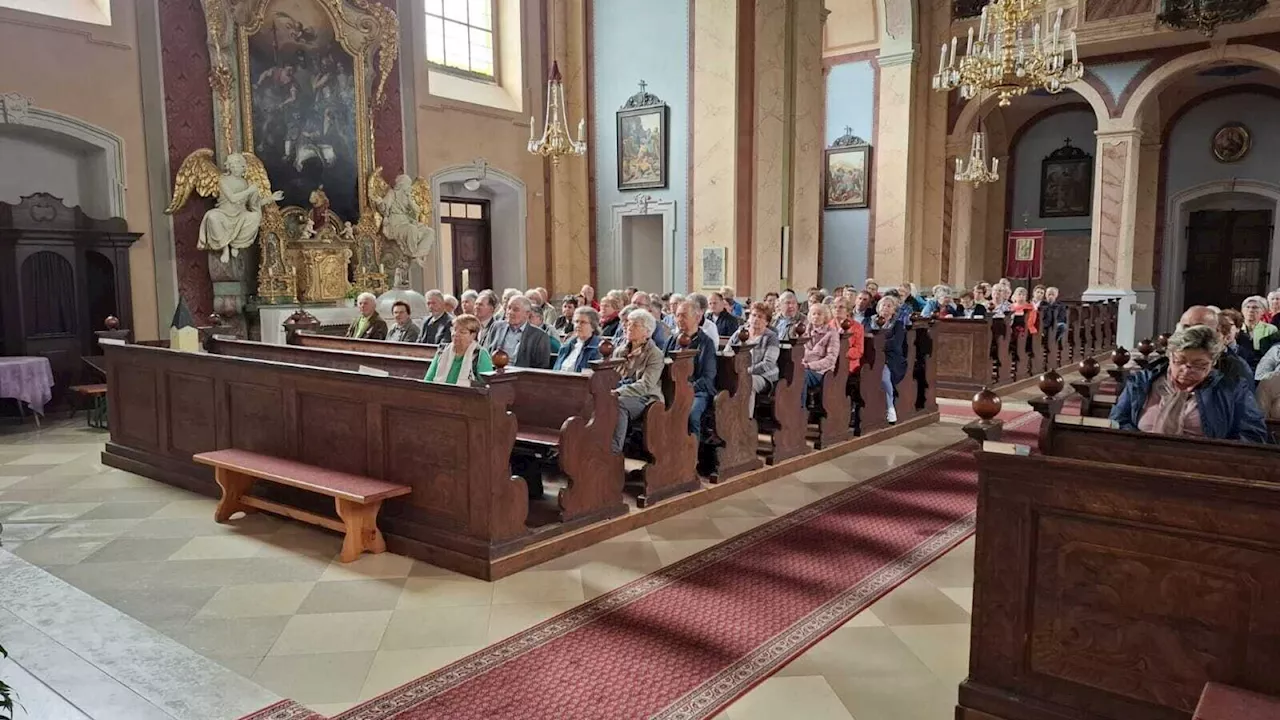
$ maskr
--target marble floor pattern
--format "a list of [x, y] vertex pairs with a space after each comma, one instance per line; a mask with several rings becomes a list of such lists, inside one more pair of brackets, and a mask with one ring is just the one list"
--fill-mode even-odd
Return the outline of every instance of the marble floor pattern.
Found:
[[[339, 535], [269, 515], [256, 514], [223, 526], [211, 520], [215, 501], [100, 464], [99, 457], [106, 434], [69, 421], [47, 422], [44, 428], [0, 426], [0, 641], [13, 655], [0, 671], [32, 706], [19, 718], [116, 718], [230, 720], [283, 696], [330, 716], [583, 602], [767, 521], [962, 439], [959, 420], [953, 417], [488, 584], [390, 553], [341, 564]], [[809, 719], [912, 720], [952, 717], [957, 685], [966, 675], [973, 552], [971, 539], [923, 570], [728, 708], [720, 717], [735, 720], [795, 716]]]

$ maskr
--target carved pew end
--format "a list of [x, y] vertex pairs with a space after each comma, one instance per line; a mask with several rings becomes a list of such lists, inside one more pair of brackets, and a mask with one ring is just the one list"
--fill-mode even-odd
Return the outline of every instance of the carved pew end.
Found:
[[1002, 400], [990, 387], [986, 387], [975, 395], [972, 401], [972, 409], [979, 419], [966, 424], [963, 429], [966, 435], [982, 444], [988, 441], [997, 441], [1002, 437], [1003, 421], [996, 419], [1002, 408]]

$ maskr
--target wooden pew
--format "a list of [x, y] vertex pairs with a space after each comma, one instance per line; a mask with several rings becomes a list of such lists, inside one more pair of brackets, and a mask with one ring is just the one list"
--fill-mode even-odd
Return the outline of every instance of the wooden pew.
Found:
[[749, 373], [750, 353], [745, 349], [731, 356], [717, 355], [717, 385], [719, 389], [714, 401], [716, 468], [711, 480], [717, 482], [760, 467], [762, 463], [757, 453], [759, 433], [758, 423], [752, 415], [752, 379]]
[[907, 363], [908, 373], [898, 385], [898, 396], [895, 402], [895, 409], [899, 424], [908, 421], [919, 415], [938, 411], [934, 389], [936, 383], [937, 365], [932, 352], [932, 339], [931, 332], [934, 321], [924, 318], [915, 318], [907, 331]]
[[[136, 345], [104, 347], [109, 389], [110, 439], [103, 453], [103, 463], [215, 497], [218, 493], [211, 469], [192, 462], [193, 454], [234, 448], [412, 487], [410, 495], [385, 501], [380, 517], [390, 550], [479, 577], [488, 577], [496, 559], [513, 553], [532, 540], [525, 524], [529, 511], [525, 483], [510, 474], [509, 460], [517, 433], [516, 417], [509, 412], [515, 396], [511, 387], [460, 387], [357, 374], [351, 372]], [[332, 501], [294, 488], [273, 485], [263, 488], [263, 498], [315, 512], [332, 512]]]
[[693, 370], [695, 350], [681, 350], [667, 355], [662, 376], [664, 401], [651, 403], [646, 410], [640, 424], [643, 429], [642, 444], [647, 461], [644, 467], [633, 472], [630, 479], [638, 486], [637, 505], [642, 508], [672, 496], [696, 489], [701, 485], [696, 469], [699, 438], [688, 432], [688, 421], [694, 397], [693, 387], [689, 380]]
[[[431, 350], [431, 356], [420, 350], [417, 355], [372, 353], [366, 350], [382, 349], [378, 346], [394, 346], [403, 344], [372, 340], [353, 340], [348, 342], [366, 343], [352, 350], [308, 345], [282, 345], [242, 340], [227, 336], [215, 335], [205, 343], [206, 352], [216, 355], [297, 364], [355, 372], [362, 366], [375, 368], [386, 372], [395, 377], [417, 380], [422, 380], [425, 376], [435, 350], [434, 346], [410, 346]], [[336, 339], [346, 341], [345, 337]]]
[[838, 334], [837, 344], [838, 350], [837, 361], [834, 369], [824, 373], [818, 395], [819, 407], [818, 427], [814, 445], [815, 449], [823, 449], [852, 437], [851, 420], [851, 399], [848, 393], [848, 364], [847, 353], [850, 335], [844, 331]]
[[1205, 683], [1213, 681], [1275, 696], [1280, 689], [1280, 538], [1280, 483], [1059, 458], [980, 453], [976, 560], [969, 675], [959, 689], [959, 720], [1185, 720], [1191, 717]]
[[758, 450], [764, 456], [767, 463], [773, 465], [809, 452], [810, 448], [805, 439], [807, 428], [807, 410], [804, 405], [805, 380], [802, 362], [805, 340], [800, 338], [781, 343], [779, 358], [779, 379], [770, 394], [757, 396], [756, 405], [756, 418], [761, 431], [768, 435], [768, 439], [760, 443]]
[[300, 331], [289, 336], [290, 344], [304, 347], [383, 355], [394, 355], [429, 359], [433, 358], [437, 350], [435, 345], [330, 336], [307, 331]]
[[881, 378], [884, 361], [885, 337], [882, 332], [867, 330], [864, 335], [864, 351], [859, 369], [859, 379], [858, 384], [863, 404], [859, 411], [860, 425], [860, 435], [864, 436], [871, 432], [888, 427], [886, 418], [888, 402], [881, 384]]

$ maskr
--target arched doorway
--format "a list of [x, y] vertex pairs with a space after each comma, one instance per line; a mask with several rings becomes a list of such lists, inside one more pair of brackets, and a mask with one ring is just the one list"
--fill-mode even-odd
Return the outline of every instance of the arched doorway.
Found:
[[[435, 220], [439, 245], [433, 253], [435, 264], [435, 287], [445, 287], [455, 275], [453, 237], [445, 247], [441, 224], [444, 220], [441, 204], [444, 198], [483, 206], [489, 245], [487, 249], [492, 258], [491, 286], [499, 291], [506, 287], [527, 288], [527, 188], [519, 178], [491, 166], [483, 159], [478, 159], [469, 164], [450, 166], [433, 174], [430, 179], [433, 196], [436, 205]], [[474, 252], [482, 252], [485, 248], [471, 247]]]

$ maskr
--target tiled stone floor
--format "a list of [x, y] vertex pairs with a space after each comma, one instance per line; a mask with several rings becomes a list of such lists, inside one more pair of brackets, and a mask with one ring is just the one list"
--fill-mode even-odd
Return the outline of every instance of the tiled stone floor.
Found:
[[[958, 420], [949, 420], [878, 444], [489, 584], [393, 554], [366, 556], [351, 564], [338, 563], [339, 536], [269, 515], [254, 515], [223, 526], [212, 521], [214, 501], [99, 464], [104, 434], [70, 422], [47, 422], [44, 429], [0, 427], [1, 572], [6, 551], [51, 575], [45, 595], [72, 594], [134, 624], [131, 642], [160, 642], [168, 638], [266, 689], [261, 697], [288, 696], [328, 715], [377, 695], [596, 596], [776, 517], [962, 439]], [[972, 578], [971, 540], [931, 565], [731, 706], [721, 717], [736, 720], [790, 716], [818, 719], [897, 720], [951, 717], [957, 686], [966, 672]], [[61, 689], [68, 672], [50, 680], [33, 659], [14, 652], [13, 665], [0, 665], [0, 676], [43, 681], [33, 698], [62, 694], [70, 704], [63, 714], [28, 714], [33, 718], [115, 718], [82, 692], [73, 700]], [[82, 652], [87, 672], [107, 675], [134, 689], [112, 666]], [[194, 717], [231, 720], [244, 709], [222, 707]], [[0, 644], [5, 637], [6, 597], [0, 586]], [[153, 700], [159, 718], [188, 716]], [[90, 626], [96, 614], [87, 610], [77, 621]]]

